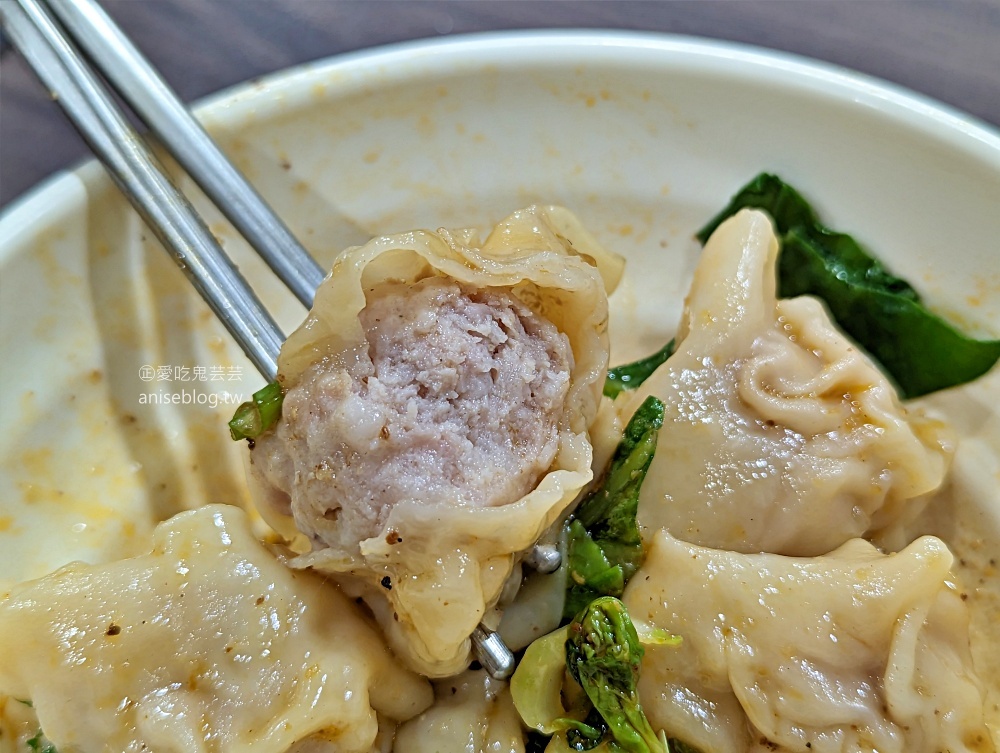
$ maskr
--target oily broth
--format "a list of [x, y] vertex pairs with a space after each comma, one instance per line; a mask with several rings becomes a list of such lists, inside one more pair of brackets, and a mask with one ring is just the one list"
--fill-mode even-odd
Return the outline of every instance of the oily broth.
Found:
[[[137, 374], [142, 365], [240, 367], [240, 380], [197, 383], [207, 394], [241, 393], [241, 400], [258, 387], [260, 382], [219, 325], [158, 248], [152, 248], [135, 221], [111, 221], [128, 214], [113, 193], [89, 202], [91, 244], [73, 242], [71, 233], [40, 240], [17, 255], [17, 273], [27, 287], [49, 292], [20, 313], [18, 326], [31, 328], [46, 345], [34, 365], [52, 378], [17, 384], [4, 464], [0, 466], [0, 586], [40, 576], [70, 561], [104, 562], [144, 552], [156, 523], [180, 511], [214, 501], [247, 506], [242, 444], [230, 442], [225, 425], [232, 412], [232, 405], [142, 405], [142, 394], [180, 389], [175, 382], [144, 382]], [[1000, 370], [976, 383], [920, 401], [917, 407], [948, 418], [960, 437], [952, 476], [906, 533], [907, 540], [927, 531], [941, 536], [957, 554], [956, 578], [972, 614], [972, 649], [980, 677], [990, 685], [986, 711], [995, 738], [1000, 730], [1000, 648], [995, 633], [1000, 620], [1000, 586], [994, 553], [1000, 552], [1000, 415]], [[598, 203], [585, 202], [581, 213], [601, 242], [629, 257], [624, 281], [611, 299], [612, 362], [622, 363], [656, 350], [673, 334], [698, 250], [686, 234], [705, 213], [681, 206], [669, 213], [636, 212], [627, 223]], [[301, 309], [278, 289], [265, 287], [262, 294], [287, 331], [301, 319]], [[257, 260], [220, 225], [219, 232], [249, 278], [266, 277]], [[488, 224], [481, 211], [461, 217], [459, 208], [440, 208], [440, 224]], [[421, 224], [415, 212], [392, 223]], [[636, 274], [643, 269], [658, 269], [658, 275]]]
[[955, 569], [956, 583], [969, 608], [971, 647], [976, 670], [986, 689], [985, 718], [996, 743], [1000, 740], [1000, 637], [997, 632], [1000, 625], [1000, 416], [996, 411], [1000, 395], [1000, 369], [995, 369], [974, 383], [917, 401], [918, 406], [946, 418], [959, 436], [954, 463], [945, 484], [931, 499], [924, 513], [908, 527], [907, 538], [924, 533], [936, 534], [949, 545], [956, 557]]

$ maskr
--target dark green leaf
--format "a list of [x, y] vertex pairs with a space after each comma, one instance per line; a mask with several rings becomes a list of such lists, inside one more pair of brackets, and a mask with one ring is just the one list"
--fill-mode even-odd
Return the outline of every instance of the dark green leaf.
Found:
[[616, 367], [608, 371], [603, 391], [605, 396], [614, 398], [623, 391], [636, 389], [661, 365], [673, 354], [675, 345], [674, 340], [670, 340], [662, 349], [643, 359]]
[[566, 737], [568, 746], [575, 751], [586, 751], [594, 749], [602, 743], [609, 727], [596, 709], [591, 708], [584, 722], [571, 719], [558, 720]]
[[658, 432], [663, 423], [665, 407], [659, 399], [649, 396], [637, 409], [627, 425], [607, 471], [598, 487], [587, 496], [576, 509], [575, 516], [592, 534], [596, 531], [616, 537], [631, 537], [632, 541], [638, 541], [638, 529], [635, 523], [635, 510], [638, 492], [655, 451]]
[[58, 753], [56, 748], [44, 735], [40, 728], [35, 735], [26, 741], [26, 744], [33, 753]]
[[525, 741], [525, 753], [544, 753], [551, 737], [542, 734], [534, 730], [528, 730]]
[[258, 437], [273, 426], [280, 417], [282, 404], [284, 395], [280, 383], [272, 382], [253, 394], [251, 401], [240, 404], [229, 424], [232, 440], [246, 439], [252, 440]]
[[916, 297], [854, 282], [837, 271], [840, 263], [831, 263], [821, 247], [799, 227], [785, 235], [779, 265], [780, 292], [783, 296], [814, 295], [824, 300], [840, 328], [879, 362], [896, 383], [903, 398], [913, 398], [970, 381], [989, 371], [1000, 357], [1000, 340], [980, 341], [965, 336], [944, 320], [926, 309]]
[[744, 208], [757, 208], [766, 210], [773, 218], [779, 235], [784, 233], [794, 226], [810, 226], [818, 223], [818, 219], [811, 207], [796, 190], [786, 184], [779, 177], [762, 172], [734, 195], [728, 204], [699, 231], [696, 236], [703, 245], [711, 235], [724, 221]]
[[702, 753], [699, 749], [687, 744], [682, 741], [675, 738], [670, 738], [668, 741], [668, 753]]
[[797, 191], [773, 175], [761, 174], [739, 191], [729, 204], [697, 234], [703, 243], [727, 217], [746, 207], [760, 208], [772, 215], [781, 245], [778, 267], [779, 296], [815, 295], [824, 301], [837, 325], [880, 363], [897, 385], [903, 398], [912, 398], [971, 381], [992, 368], [1000, 358], [1000, 340], [976, 340], [965, 335], [926, 308], [910, 284], [890, 273], [862, 246], [850, 236], [832, 231], [820, 224], [813, 210]]
[[594, 540], [578, 520], [573, 520], [568, 529], [569, 577], [563, 616], [573, 617], [599, 595], [620, 596], [624, 590], [625, 580], [621, 564], [611, 565], [601, 546]]
[[[811, 206], [796, 190], [776, 176], [764, 173], [758, 176], [738, 192], [727, 207], [696, 235], [703, 244], [720, 223], [745, 207], [763, 209], [772, 217], [779, 239], [796, 229], [803, 230], [816, 241], [830, 275], [853, 284], [893, 293], [919, 301], [919, 295], [906, 281], [891, 274], [865, 249], [849, 235], [833, 232], [822, 225]], [[802, 294], [786, 292], [783, 288], [778, 292], [784, 298]], [[779, 271], [779, 286], [785, 282], [785, 271]]]
[[649, 397], [642, 403], [629, 422], [607, 471], [598, 486], [577, 507], [567, 533], [567, 559], [569, 582], [564, 617], [570, 619], [592, 600], [603, 595], [620, 595], [625, 584], [638, 568], [643, 558], [642, 542], [636, 518], [640, 490], [655, 451], [659, 431], [664, 419], [664, 404], [655, 397]]

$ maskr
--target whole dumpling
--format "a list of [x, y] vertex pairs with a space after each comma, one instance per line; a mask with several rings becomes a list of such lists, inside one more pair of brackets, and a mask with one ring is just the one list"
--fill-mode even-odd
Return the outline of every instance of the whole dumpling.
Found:
[[666, 404], [666, 417], [652, 464], [641, 491], [638, 523], [648, 533], [665, 527], [677, 538], [706, 546], [739, 551], [810, 555], [827, 553], [852, 537], [875, 534], [900, 519], [913, 517], [922, 508], [918, 498], [936, 489], [943, 481], [950, 460], [949, 435], [943, 425], [903, 409], [889, 381], [860, 350], [835, 329], [821, 303], [809, 297], [776, 301], [776, 240], [769, 219], [761, 212], [745, 209], [719, 227], [703, 250], [677, 335], [676, 351], [633, 395], [615, 401], [622, 416], [628, 416], [650, 394]]
[[316, 574], [291, 570], [254, 538], [248, 516], [236, 507], [214, 505], [179, 514], [156, 528], [150, 554], [97, 566], [73, 563], [41, 579], [20, 584], [9, 594], [0, 594], [0, 695], [31, 703], [45, 736], [60, 750], [181, 753], [284, 753], [296, 743], [329, 742], [339, 752], [370, 753], [381, 729], [414, 716], [432, 704], [431, 684], [400, 666], [359, 607]]
[[378, 239], [341, 253], [319, 291], [309, 317], [283, 346], [278, 369], [286, 392], [279, 425], [257, 440], [251, 452], [251, 481], [261, 513], [282, 534], [298, 541], [303, 554], [291, 563], [334, 575], [345, 589], [367, 600], [397, 653], [413, 668], [429, 676], [452, 676], [469, 664], [471, 634], [479, 621], [497, 622], [492, 610], [521, 553], [549, 528], [591, 479], [592, 450], [588, 430], [596, 415], [607, 365], [607, 291], [621, 275], [621, 261], [600, 249], [566, 209], [533, 207], [504, 219], [481, 244], [473, 231], [417, 231]]
[[827, 556], [804, 558], [720, 551], [683, 543], [662, 530], [652, 541], [645, 564], [629, 583], [623, 598], [633, 617], [646, 620], [683, 638], [680, 647], [647, 646], [639, 687], [640, 698], [653, 726], [702, 750], [717, 752], [784, 751], [799, 753], [940, 753], [988, 753], [994, 750], [983, 716], [983, 694], [973, 669], [969, 648], [968, 611], [948, 572], [954, 558], [939, 539], [924, 536], [897, 554], [883, 555], [866, 541], [854, 539]]

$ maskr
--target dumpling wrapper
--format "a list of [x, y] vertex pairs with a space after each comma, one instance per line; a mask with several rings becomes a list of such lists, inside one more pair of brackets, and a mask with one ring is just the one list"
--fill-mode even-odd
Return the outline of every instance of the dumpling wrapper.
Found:
[[[588, 432], [600, 404], [608, 357], [607, 293], [620, 279], [623, 261], [602, 249], [567, 210], [556, 207], [530, 207], [506, 218], [480, 243], [474, 230], [415, 231], [376, 239], [340, 253], [319, 291], [306, 322], [287, 339], [279, 360], [280, 378], [287, 389], [295, 386], [305, 369], [324, 359], [334, 365], [367, 356], [367, 343], [357, 315], [366, 304], [365, 292], [385, 282], [412, 283], [430, 276], [445, 276], [473, 288], [506, 288], [535, 313], [544, 317], [568, 338], [574, 359], [555, 461], [529, 494], [505, 504], [480, 508], [402, 501], [394, 506], [380, 534], [361, 541], [355, 551], [328, 547], [305, 553], [290, 562], [295, 567], [311, 567], [336, 576], [347, 592], [366, 598], [395, 651], [413, 668], [430, 677], [450, 676], [464, 669], [470, 661], [470, 635], [481, 620], [494, 626], [500, 617], [492, 611], [521, 553], [557, 520], [592, 477], [592, 448]], [[308, 548], [288, 511], [288, 497], [251, 468], [251, 484], [263, 518], [302, 551]]]
[[717, 753], [745, 753], [749, 751], [794, 751], [798, 753], [991, 753], [994, 749], [983, 718], [983, 692], [973, 669], [969, 646], [968, 611], [948, 572], [954, 557], [936, 537], [922, 537], [897, 554], [883, 555], [865, 540], [853, 539], [829, 555], [813, 558], [727, 552], [686, 544], [661, 531], [653, 540], [646, 561], [627, 587], [623, 599], [632, 615], [684, 638], [680, 647], [647, 646], [639, 687], [640, 698], [653, 726], [700, 749]]
[[721, 549], [801, 555], [825, 554], [853, 537], [875, 534], [920, 512], [924, 496], [941, 485], [951, 458], [950, 435], [942, 424], [905, 410], [890, 383], [867, 356], [833, 326], [822, 303], [810, 297], [776, 300], [776, 264], [778, 244], [768, 217], [757, 210], [743, 210], [720, 226], [704, 247], [680, 324], [675, 353], [635, 391], [615, 402], [624, 419], [650, 394], [666, 403], [666, 415], [655, 455], [641, 491], [638, 520], [647, 535], [664, 527], [681, 540]]
[[398, 665], [373, 627], [353, 602], [316, 574], [289, 569], [253, 537], [248, 516], [239, 508], [217, 505], [179, 514], [155, 529], [151, 554], [103, 565], [71, 564], [41, 579], [20, 584], [0, 601], [0, 694], [31, 701], [42, 729], [59, 750], [177, 753], [282, 753], [306, 737], [335, 742], [337, 751], [369, 753], [377, 736], [378, 714], [397, 722], [413, 717], [432, 703], [431, 685]]
[[431, 708], [400, 726], [397, 731], [392, 753], [524, 753], [524, 728], [511, 697], [508, 683], [490, 678], [484, 670], [470, 670], [458, 676], [436, 682], [436, 701]]

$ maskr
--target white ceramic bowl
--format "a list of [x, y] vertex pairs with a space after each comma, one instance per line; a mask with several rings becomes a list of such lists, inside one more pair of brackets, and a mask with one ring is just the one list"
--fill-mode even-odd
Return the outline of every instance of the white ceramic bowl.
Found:
[[[613, 362], [628, 360], [661, 346], [676, 324], [698, 249], [691, 234], [759, 170], [775, 171], [808, 195], [830, 225], [856, 235], [923, 291], [933, 307], [956, 317], [976, 332], [1000, 334], [1000, 136], [959, 113], [869, 78], [802, 59], [727, 44], [664, 36], [615, 33], [528, 33], [460, 38], [376, 50], [301, 67], [214, 97], [198, 110], [211, 131], [321, 262], [370, 236], [417, 227], [487, 224], [532, 202], [560, 203], [574, 210], [602, 242], [629, 258], [626, 282], [613, 298]], [[72, 559], [103, 561], [144, 551], [152, 525], [174, 512], [213, 501], [243, 503], [246, 497], [237, 445], [229, 441], [224, 423], [237, 403], [261, 385], [261, 381], [115, 191], [99, 166], [90, 163], [50, 181], [8, 211], [0, 221], [0, 415], [3, 419], [0, 477], [0, 583], [38, 576]], [[963, 437], [951, 494], [959, 506], [942, 531], [957, 550], [1000, 540], [1000, 376], [995, 372], [975, 385], [935, 397], [929, 402], [948, 412]], [[304, 313], [211, 209], [205, 208], [214, 229], [288, 331]], [[982, 599], [997, 598], [995, 573], [986, 576]], [[982, 676], [1000, 677], [996, 657], [987, 657]], [[981, 609], [974, 627], [998, 640]]]

